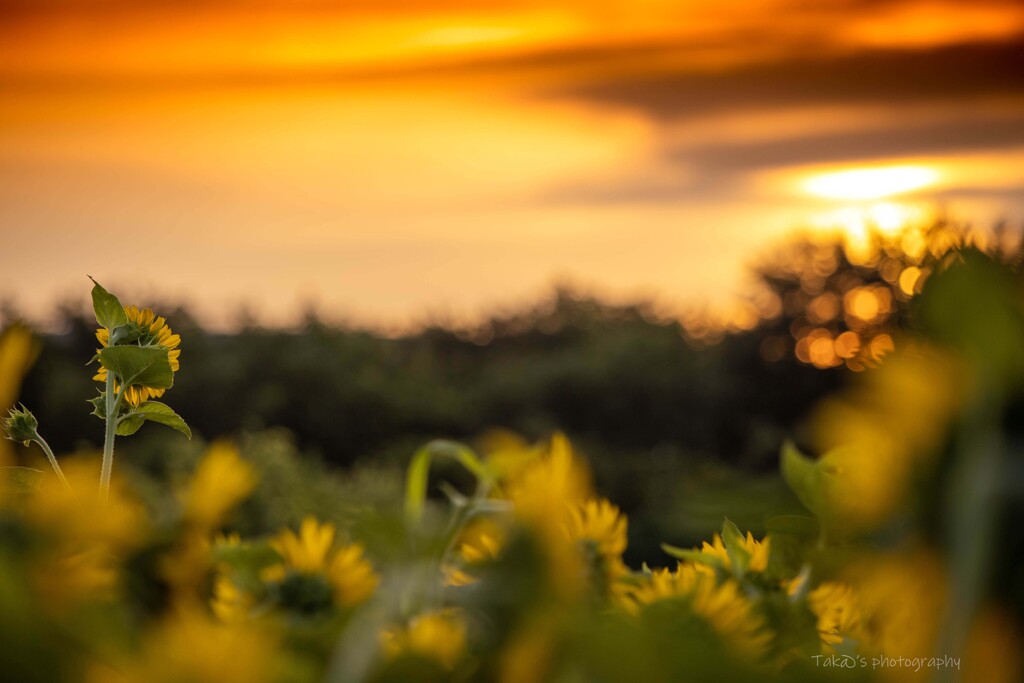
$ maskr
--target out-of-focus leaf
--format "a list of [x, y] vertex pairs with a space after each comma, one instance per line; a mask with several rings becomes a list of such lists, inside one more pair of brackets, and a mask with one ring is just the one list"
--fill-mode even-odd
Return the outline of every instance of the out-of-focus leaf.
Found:
[[808, 553], [819, 535], [819, 524], [814, 518], [795, 515], [783, 515], [770, 518], [766, 521], [766, 529], [771, 539], [771, 548], [766, 573], [769, 578], [776, 580], [788, 579], [796, 576], [807, 559]]
[[415, 522], [421, 518], [425, 502], [429, 470], [432, 461], [437, 458], [448, 458], [460, 463], [481, 482], [490, 481], [491, 477], [486, 467], [469, 447], [458, 442], [443, 440], [435, 440], [422, 447], [414, 454], [407, 471], [405, 501], [405, 508], [408, 519]]
[[719, 558], [708, 554], [703, 553], [699, 550], [681, 548], [662, 543], [660, 547], [664, 552], [673, 557], [680, 560], [698, 563], [710, 566], [719, 569], [723, 568], [723, 564]]
[[993, 379], [1017, 381], [1024, 376], [1024, 316], [1021, 309], [1021, 299], [1008, 271], [979, 252], [971, 250], [961, 253], [959, 262], [930, 278], [919, 300], [918, 311], [925, 330], [939, 340], [964, 352]]
[[822, 481], [822, 474], [817, 462], [811, 459], [798, 450], [792, 442], [786, 440], [781, 447], [781, 469], [783, 477], [793, 492], [804, 506], [813, 513], [821, 517], [825, 511], [825, 498]]
[[741, 578], [746, 572], [751, 560], [751, 554], [746, 548], [744, 542], [744, 536], [737, 526], [731, 520], [726, 519], [723, 525], [722, 532], [722, 538], [732, 566], [733, 573]]
[[6, 487], [18, 493], [26, 493], [39, 490], [42, 479], [46, 474], [42, 471], [32, 468], [17, 466], [0, 467], [0, 476], [4, 481]]
[[271, 546], [264, 543], [228, 544], [217, 544], [212, 551], [212, 558], [215, 563], [223, 563], [237, 569], [244, 567], [249, 567], [255, 571], [277, 563], [281, 561], [281, 556]]

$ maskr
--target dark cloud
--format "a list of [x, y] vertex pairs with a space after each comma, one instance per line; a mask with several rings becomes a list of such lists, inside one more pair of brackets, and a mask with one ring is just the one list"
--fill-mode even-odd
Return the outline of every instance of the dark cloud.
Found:
[[[753, 172], [782, 167], [816, 164], [868, 162], [896, 158], [1024, 148], [1024, 35], [1004, 42], [956, 45], [926, 50], [873, 50], [832, 57], [794, 58], [714, 73], [697, 73], [681, 70], [606, 78], [587, 85], [546, 92], [547, 97], [575, 99], [602, 106], [630, 109], [663, 124], [683, 124], [662, 148], [657, 163], [666, 170], [658, 183], [628, 176], [557, 187], [543, 199], [556, 203], [683, 202], [717, 201], [743, 196], [743, 180]], [[754, 126], [759, 113], [776, 110], [836, 107], [869, 107], [862, 122], [853, 121], [840, 131], [809, 118], [806, 133], [752, 141], [722, 133], [686, 139], [687, 121], [723, 115], [749, 115]]]
[[985, 116], [922, 124], [905, 122], [886, 127], [827, 134], [816, 134], [761, 143], [731, 144], [726, 141], [679, 150], [668, 154], [672, 160], [696, 166], [706, 171], [733, 173], [774, 167], [832, 162], [840, 163], [895, 157], [1005, 149], [1024, 145], [1024, 104], [1019, 111], [996, 117]]
[[956, 101], [986, 97], [1024, 95], [1024, 34], [1005, 41], [953, 45], [924, 50], [899, 49], [863, 51], [839, 56], [793, 56], [787, 59], [710, 73], [696, 73], [691, 70], [668, 71], [659, 67], [652, 73], [632, 73], [547, 92], [550, 97], [577, 99], [640, 110], [651, 117], [668, 120], [726, 112], [823, 105], [866, 105]]

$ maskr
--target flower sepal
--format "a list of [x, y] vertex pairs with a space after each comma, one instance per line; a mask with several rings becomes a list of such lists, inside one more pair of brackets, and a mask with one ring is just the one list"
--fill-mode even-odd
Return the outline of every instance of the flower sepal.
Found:
[[4, 438], [17, 442], [21, 442], [25, 447], [38, 438], [38, 422], [34, 415], [22, 405], [21, 407], [9, 409], [9, 416], [1, 421]]
[[109, 341], [109, 346], [115, 346], [132, 344], [140, 340], [146, 335], [147, 331], [144, 327], [135, 322], [129, 321], [113, 329], [110, 334]]

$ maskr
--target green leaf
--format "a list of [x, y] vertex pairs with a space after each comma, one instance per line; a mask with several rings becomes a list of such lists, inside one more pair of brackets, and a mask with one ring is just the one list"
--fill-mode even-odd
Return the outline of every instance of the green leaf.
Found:
[[726, 519], [723, 525], [722, 534], [722, 539], [731, 563], [734, 574], [741, 578], [746, 572], [751, 560], [751, 554], [745, 547], [745, 539], [742, 533], [734, 523], [730, 520]]
[[819, 535], [819, 523], [811, 517], [792, 515], [782, 515], [769, 518], [766, 522], [766, 529], [771, 539], [771, 550], [768, 561], [767, 576], [775, 580], [789, 579], [796, 576], [807, 561], [810, 552]]
[[106, 290], [90, 276], [90, 280], [94, 281], [94, 286], [92, 290], [92, 296], [94, 312], [98, 323], [106, 329], [111, 330], [129, 321], [123, 307], [117, 298]]
[[492, 479], [486, 467], [469, 447], [457, 442], [442, 440], [435, 440], [420, 448], [414, 455], [407, 470], [405, 502], [405, 508], [408, 519], [415, 522], [421, 518], [424, 509], [430, 464], [434, 458], [448, 458], [459, 462], [477, 478], [478, 482], [489, 483]]
[[15, 492], [22, 493], [27, 493], [39, 490], [41, 481], [44, 476], [44, 472], [33, 468], [17, 466], [0, 467], [0, 475], [8, 486], [12, 487]]
[[138, 430], [143, 421], [150, 421], [168, 426], [184, 434], [191, 440], [192, 433], [186, 422], [167, 405], [156, 401], [148, 401], [143, 403], [130, 413], [124, 417], [118, 427], [118, 434], [121, 435], [120, 429], [122, 424], [126, 424], [138, 420], [140, 425], [134, 427], [130, 433]]
[[795, 495], [806, 508], [820, 517], [826, 513], [825, 496], [822, 479], [822, 473], [817, 462], [800, 452], [792, 442], [786, 440], [781, 449], [781, 470], [783, 477]]
[[137, 432], [145, 422], [145, 417], [132, 414], [127, 414], [120, 418], [115, 428], [115, 433], [119, 436], [130, 436]]
[[1024, 377], [1024, 356], [1020, 353], [1024, 344], [1024, 315], [1021, 310], [1019, 290], [1010, 269], [997, 263], [977, 250], [971, 249], [961, 253], [957, 263], [931, 277], [917, 303], [917, 314], [927, 334], [964, 353], [998, 385], [1011, 385]]
[[112, 346], [103, 349], [98, 353], [101, 365], [114, 373], [124, 386], [141, 385], [157, 388], [170, 388], [173, 384], [173, 374], [168, 357], [167, 349], [159, 347], [119, 346]]
[[222, 563], [237, 571], [248, 568], [255, 573], [267, 567], [281, 562], [281, 556], [271, 547], [265, 543], [247, 543], [238, 545], [226, 544], [217, 544], [212, 550], [212, 560], [218, 564]]
[[693, 562], [703, 564], [718, 569], [723, 569], [723, 564], [720, 558], [707, 554], [695, 549], [685, 549], [663, 543], [660, 547], [664, 552], [673, 557], [680, 560]]

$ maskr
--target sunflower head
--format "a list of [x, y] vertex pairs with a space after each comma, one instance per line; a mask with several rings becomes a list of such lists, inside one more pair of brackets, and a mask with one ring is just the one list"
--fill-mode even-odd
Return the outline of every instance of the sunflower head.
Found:
[[461, 613], [454, 609], [445, 609], [422, 614], [414, 618], [404, 627], [388, 629], [380, 634], [381, 645], [388, 656], [394, 658], [403, 655], [413, 655], [433, 660], [447, 670], [453, 670], [466, 651], [467, 631], [467, 624]]
[[[136, 345], [141, 347], [165, 349], [172, 372], [178, 372], [180, 365], [180, 336], [173, 333], [164, 317], [156, 315], [152, 309], [126, 305], [123, 309], [127, 322], [112, 329], [101, 327], [96, 330], [96, 337], [101, 346], [97, 353], [112, 346]], [[144, 384], [134, 384], [124, 389], [124, 399], [130, 406], [138, 406], [151, 398], [157, 398], [165, 394], [166, 388], [151, 386]], [[107, 380], [107, 368], [101, 366], [93, 379], [102, 382]], [[116, 391], [120, 391], [120, 386], [115, 386]]]
[[[770, 537], [766, 536], [759, 542], [749, 530], [745, 536], [739, 537], [736, 544], [749, 558], [746, 570], [752, 572], [763, 572], [767, 570], [770, 550]], [[729, 573], [734, 573], [736, 569], [733, 565], [732, 559], [722, 536], [716, 533], [711, 543], [704, 542], [700, 550], [701, 554], [717, 560], [725, 571]]]
[[335, 527], [330, 523], [321, 524], [311, 517], [307, 517], [302, 523], [298, 534], [286, 529], [271, 542], [271, 546], [281, 558], [281, 562], [264, 569], [263, 579], [269, 583], [284, 607], [303, 614], [318, 613], [335, 604], [344, 608], [353, 607], [369, 598], [379, 584], [379, 578], [364, 554], [362, 546], [356, 543], [336, 544]]
[[730, 578], [720, 582], [714, 575], [703, 571], [695, 563], [680, 563], [675, 570], [659, 569], [644, 577], [628, 591], [620, 595], [620, 605], [632, 614], [642, 614], [648, 606], [656, 604], [671, 604], [684, 609], [710, 626], [732, 650], [741, 655], [755, 660], [761, 658], [769, 648], [774, 636], [754, 602], [745, 595], [739, 583]]

